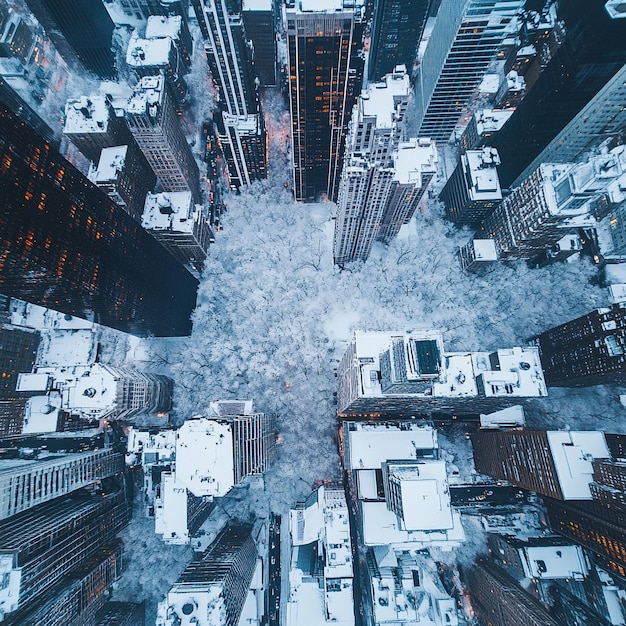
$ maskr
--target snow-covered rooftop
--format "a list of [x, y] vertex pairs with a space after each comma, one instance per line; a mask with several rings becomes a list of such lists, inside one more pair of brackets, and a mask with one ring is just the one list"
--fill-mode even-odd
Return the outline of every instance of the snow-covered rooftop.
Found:
[[165, 471], [161, 476], [160, 498], [155, 499], [155, 532], [163, 537], [166, 544], [185, 544], [189, 542], [187, 511], [187, 490], [184, 484], [177, 481], [174, 474]]
[[513, 110], [504, 110], [482, 109], [475, 114], [478, 133], [480, 135], [491, 134], [501, 129], [504, 124], [510, 117], [513, 113]]
[[374, 469], [380, 469], [385, 461], [392, 459], [416, 459], [420, 450], [424, 454], [438, 449], [437, 432], [434, 427], [416, 422], [407, 422], [395, 426], [379, 423], [354, 422], [347, 431], [348, 440], [346, 464], [351, 470]]
[[157, 433], [130, 427], [127, 436], [127, 446], [126, 461], [128, 465], [141, 464], [146, 472], [152, 464], [172, 462], [175, 458], [176, 440], [176, 431], [172, 429], [159, 430]]
[[148, 17], [145, 32], [145, 38], [149, 39], [165, 37], [169, 37], [175, 40], [179, 38], [182, 20], [182, 16], [168, 16], [152, 15]]
[[126, 55], [126, 63], [131, 67], [166, 67], [169, 63], [169, 57], [173, 42], [170, 37], [163, 37], [146, 39], [138, 36], [135, 30], [129, 42]]
[[553, 546], [528, 546], [519, 549], [521, 559], [525, 574], [527, 578], [546, 579], [571, 578], [581, 581], [587, 574], [589, 569], [582, 547], [574, 545], [555, 545]]
[[91, 166], [88, 177], [94, 184], [110, 182], [115, 180], [124, 167], [128, 146], [116, 146], [101, 149], [100, 157], [97, 167]]
[[210, 402], [208, 414], [211, 417], [218, 417], [238, 415], [253, 415], [253, 400], [234, 400], [222, 400]]
[[219, 626], [225, 623], [225, 606], [222, 585], [208, 584], [202, 585], [174, 584], [168, 593], [166, 599], [158, 605], [156, 626]]
[[93, 95], [68, 100], [65, 107], [65, 116], [64, 133], [69, 134], [96, 133], [102, 133], [107, 132], [110, 111], [104, 95], [91, 94]]
[[57, 430], [61, 401], [59, 394], [52, 393], [47, 395], [37, 396], [32, 397], [27, 400], [25, 408], [22, 434], [47, 433], [54, 432]]
[[611, 458], [603, 432], [599, 431], [548, 431], [547, 436], [562, 493], [563, 500], [591, 500], [592, 498], [589, 486], [593, 476], [592, 459]]
[[394, 166], [394, 180], [402, 184], [414, 183], [420, 187], [424, 186], [422, 176], [425, 174], [436, 174], [439, 160], [438, 152], [435, 143], [428, 139], [412, 139], [406, 142], [399, 142], [397, 150], [393, 152]]
[[137, 85], [128, 103], [127, 113], [138, 114], [145, 114], [147, 107], [159, 104], [164, 94], [164, 78], [162, 74], [158, 76], [147, 76], [142, 78]]
[[360, 103], [362, 110], [363, 116], [376, 116], [376, 128], [387, 128], [391, 127], [394, 120], [394, 115], [396, 108], [394, 100], [397, 97], [408, 99], [410, 91], [410, 81], [404, 65], [400, 65], [395, 68], [393, 73], [390, 73], [384, 76], [381, 82], [370, 84], [360, 97]]
[[242, 5], [244, 11], [272, 11], [272, 0], [243, 0]]
[[299, 0], [298, 4], [300, 10], [304, 12], [314, 11], [317, 12], [329, 12], [342, 10], [344, 6], [344, 0]]
[[149, 193], [146, 198], [142, 218], [142, 227], [148, 230], [170, 230], [178, 232], [193, 232], [195, 222], [194, 215], [195, 209], [191, 192], [167, 192], [156, 194]]
[[12, 298], [10, 304], [11, 323], [15, 325], [37, 329], [94, 329], [94, 323], [82, 318], [76, 317], [19, 300]]
[[229, 424], [206, 418], [194, 418], [185, 422], [178, 430], [176, 445], [176, 478], [181, 482], [196, 496], [224, 496], [234, 485], [234, 448], [232, 428]]
[[494, 239], [473, 239], [472, 242], [476, 261], [487, 262], [497, 261], [498, 256]]
[[95, 333], [87, 329], [64, 330], [54, 329], [43, 329], [41, 333], [41, 340], [38, 352], [36, 364], [39, 367], [49, 367], [83, 365], [90, 365], [96, 361], [97, 341]]
[[498, 91], [500, 83], [500, 74], [485, 74], [478, 88], [479, 92], [495, 94]]
[[500, 164], [500, 159], [496, 149], [487, 147], [479, 150], [468, 150], [461, 158], [461, 163], [465, 175], [465, 179], [469, 184], [468, 192], [471, 199], [475, 201], [490, 201], [503, 199], [498, 176], [496, 166]]
[[236, 128], [238, 132], [247, 135], [256, 135], [259, 130], [259, 114], [239, 115], [232, 115], [224, 112], [222, 115], [223, 121], [226, 127]]
[[505, 427], [523, 427], [525, 424], [524, 408], [520, 405], [517, 405], [487, 414], [480, 414], [480, 424], [481, 428], [489, 428], [494, 429]]

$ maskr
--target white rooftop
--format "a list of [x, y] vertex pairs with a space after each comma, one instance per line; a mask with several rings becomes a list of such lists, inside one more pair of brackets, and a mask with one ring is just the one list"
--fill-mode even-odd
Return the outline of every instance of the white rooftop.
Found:
[[473, 239], [472, 242], [475, 255], [475, 260], [485, 262], [497, 261], [498, 257], [495, 242], [493, 239]]
[[49, 367], [83, 365], [89, 365], [95, 363], [97, 348], [97, 342], [96, 335], [91, 330], [83, 329], [66, 330], [53, 329], [41, 331], [41, 341], [36, 362], [38, 367]]
[[151, 39], [139, 38], [136, 29], [130, 39], [126, 55], [126, 63], [131, 67], [166, 67], [169, 63], [169, 57], [173, 42], [170, 37], [149, 38]]
[[513, 110], [504, 110], [482, 109], [475, 114], [478, 133], [480, 135], [487, 134], [491, 134], [501, 129], [504, 124], [510, 117], [513, 113]]
[[68, 100], [65, 107], [65, 114], [64, 133], [69, 134], [96, 133], [103, 133], [107, 131], [110, 112], [104, 96], [95, 94], [92, 95]]
[[500, 83], [500, 78], [499, 74], [485, 74], [479, 86], [479, 92], [486, 93], [497, 93]]
[[179, 37], [182, 20], [182, 16], [166, 16], [152, 15], [148, 17], [145, 32], [145, 38], [148, 39], [164, 37], [169, 37], [175, 40]]
[[344, 4], [344, 0], [299, 0], [299, 7], [301, 11], [312, 11], [319, 12], [338, 11], [343, 9]]
[[76, 317], [19, 300], [12, 298], [10, 304], [11, 324], [38, 329], [90, 329], [94, 328], [94, 323], [82, 318]]
[[603, 431], [548, 431], [547, 436], [564, 500], [592, 500], [589, 484], [592, 480], [593, 470], [591, 460], [601, 458], [610, 458], [611, 454], [608, 449]]
[[179, 232], [193, 232], [196, 214], [191, 192], [185, 191], [183, 192], [169, 192], [156, 194], [148, 193], [145, 202], [142, 218], [142, 227], [148, 230], [167, 230]]
[[520, 405], [517, 405], [487, 414], [480, 414], [480, 424], [481, 428], [487, 428], [496, 429], [504, 427], [523, 427], [525, 423], [524, 407]]
[[22, 434], [46, 433], [55, 432], [57, 429], [61, 399], [59, 395], [53, 393], [46, 396], [35, 396], [28, 399], [25, 408]]
[[185, 422], [178, 430], [176, 446], [176, 478], [185, 485], [195, 496], [224, 496], [234, 485], [234, 461], [233, 436], [231, 426], [217, 421], [205, 418], [194, 418]]
[[438, 153], [435, 143], [428, 139], [412, 139], [406, 142], [400, 142], [397, 149], [393, 154], [395, 175], [393, 179], [401, 184], [406, 184], [413, 183], [420, 187], [423, 187], [422, 174], [436, 174], [439, 158]]
[[174, 584], [168, 593], [167, 598], [158, 605], [156, 626], [220, 626], [225, 623], [225, 604], [221, 585], [196, 585]]
[[404, 423], [402, 429], [377, 423], [355, 422], [356, 430], [348, 430], [347, 436], [349, 440], [347, 448], [349, 456], [346, 460], [347, 467], [354, 470], [367, 469], [380, 469], [385, 461], [392, 459], [417, 459], [417, 450], [428, 451], [438, 448], [437, 431], [431, 426], [410, 422]]
[[525, 576], [529, 578], [546, 579], [572, 578], [581, 581], [587, 574], [589, 569], [582, 547], [574, 545], [558, 545], [556, 546], [530, 546], [519, 549]]
[[155, 433], [130, 427], [128, 430], [126, 448], [127, 448], [126, 459], [126, 463], [130, 465], [141, 464], [145, 472], [149, 466], [156, 463], [168, 462], [175, 459], [176, 437], [176, 431], [172, 429], [161, 430]]
[[471, 181], [471, 185], [468, 191], [471, 199], [475, 201], [482, 200], [498, 200], [502, 199], [502, 195], [498, 176], [496, 166], [500, 164], [500, 159], [496, 148], [484, 148], [479, 150], [469, 150], [461, 158], [462, 167], [467, 180]]
[[376, 116], [376, 128], [387, 128], [391, 127], [394, 120], [394, 114], [396, 107], [393, 100], [397, 96], [408, 99], [410, 91], [410, 81], [404, 65], [400, 65], [395, 68], [394, 72], [385, 75], [380, 82], [370, 84], [365, 91], [361, 93], [359, 104], [361, 105], [363, 116]]
[[115, 181], [119, 173], [123, 170], [125, 162], [128, 146], [116, 146], [101, 149], [100, 157], [97, 168], [91, 167], [88, 178], [95, 184]]
[[244, 11], [272, 11], [272, 0], [243, 0], [242, 4]]
[[176, 480], [175, 475], [169, 472], [163, 472], [161, 476], [160, 498], [156, 499], [154, 504], [155, 518], [155, 533], [161, 535], [166, 544], [182, 545], [188, 543], [189, 539], [187, 512], [187, 490], [185, 486]]
[[127, 112], [134, 114], [145, 114], [147, 106], [159, 104], [164, 93], [164, 77], [161, 75], [157, 76], [147, 76], [142, 78], [137, 85], [128, 103]]

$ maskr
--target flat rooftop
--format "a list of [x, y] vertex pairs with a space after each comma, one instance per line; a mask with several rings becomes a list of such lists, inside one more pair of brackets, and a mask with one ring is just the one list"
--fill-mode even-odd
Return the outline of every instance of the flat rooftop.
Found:
[[100, 95], [90, 95], [68, 100], [65, 107], [65, 120], [63, 133], [68, 134], [103, 133], [107, 132], [110, 113], [105, 97]]
[[385, 75], [380, 82], [370, 84], [367, 88], [361, 95], [359, 100], [362, 110], [364, 116], [376, 116], [376, 128], [390, 128], [394, 120], [394, 115], [396, 107], [394, 101], [397, 96], [408, 100], [410, 92], [410, 81], [404, 65], [397, 67], [393, 73]]

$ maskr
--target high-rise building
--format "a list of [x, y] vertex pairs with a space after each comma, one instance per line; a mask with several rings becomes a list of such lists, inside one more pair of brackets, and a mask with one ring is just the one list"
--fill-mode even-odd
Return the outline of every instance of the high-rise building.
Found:
[[93, 319], [101, 324], [136, 334], [166, 336], [190, 334], [190, 316], [195, 304], [197, 280], [130, 217], [31, 129], [12, 114], [7, 107], [0, 107], [0, 162], [0, 193], [3, 199], [0, 215], [0, 232], [4, 242], [0, 257], [0, 289], [4, 294], [54, 309], [70, 315]]
[[157, 616], [157, 626], [172, 626], [186, 622], [191, 624], [194, 617], [199, 617], [198, 623], [218, 623], [224, 626], [237, 626], [257, 563], [257, 549], [251, 534], [252, 528], [247, 525], [232, 525], [222, 530], [211, 545], [205, 550], [200, 559], [192, 561], [186, 568], [171, 588], [165, 601], [160, 604]]
[[15, 436], [22, 433], [26, 403], [27, 399], [19, 400], [0, 400], [0, 437]]
[[124, 488], [114, 487], [112, 491], [86, 493], [84, 497], [65, 496], [39, 505], [16, 515], [0, 523], [0, 562], [4, 583], [0, 591], [0, 614], [9, 613], [22, 608], [43, 594], [97, 552], [100, 547], [114, 539], [117, 532], [129, 521], [130, 507]]
[[0, 461], [0, 521], [22, 512], [43, 503], [65, 495], [95, 482], [120, 473], [124, 470], [124, 460], [122, 455], [109, 448], [89, 452], [45, 457], [39, 460], [16, 460]]
[[493, 562], [487, 559], [480, 559], [467, 571], [467, 583], [473, 609], [481, 622], [493, 626], [559, 626], [559, 624], [541, 604], [521, 587], [513, 577]]
[[321, 195], [326, 195], [333, 201], [337, 200], [348, 126], [361, 86], [364, 64], [362, 45], [363, 26], [361, 3], [344, 0], [297, 0], [286, 9], [286, 22], [289, 58], [289, 81], [292, 130], [292, 151], [294, 163], [294, 196], [297, 201], [314, 201]]
[[154, 190], [156, 183], [156, 177], [145, 157], [133, 140], [129, 145], [102, 148], [97, 166], [93, 162], [88, 173], [88, 178], [108, 195], [117, 205], [121, 207], [135, 219], [140, 220], [143, 212], [145, 200], [149, 192]]
[[381, 83], [372, 84], [359, 98], [351, 120], [339, 190], [337, 218], [335, 224], [334, 249], [334, 261], [338, 264], [367, 259], [376, 240], [389, 241], [396, 236], [402, 225], [411, 219], [436, 169], [437, 150], [430, 140], [401, 141], [404, 136], [404, 115], [408, 104], [410, 87], [405, 66], [397, 66], [393, 73], [387, 74]]
[[379, 0], [374, 6], [370, 48], [368, 59], [368, 76], [370, 81], [380, 80], [383, 76], [391, 72], [396, 65], [405, 64], [410, 74], [417, 54], [417, 48], [422, 35], [424, 25], [431, 0]]
[[145, 31], [145, 39], [160, 39], [166, 37], [171, 38], [175, 45], [186, 73], [191, 68], [191, 57], [193, 49], [193, 41], [188, 26], [186, 18], [178, 14], [172, 14], [175, 12], [171, 12], [167, 15], [151, 15], [147, 20]]
[[3, 323], [0, 327], [0, 400], [15, 400], [25, 397], [20, 394], [16, 394], [16, 386], [19, 373], [31, 372], [35, 364], [41, 335], [35, 331]]
[[588, 314], [565, 323], [544, 332], [535, 338], [541, 354], [546, 383], [555, 386], [586, 386], [613, 382], [622, 384], [626, 379], [626, 303], [618, 303], [606, 308], [596, 309]]
[[590, 485], [593, 474], [592, 459], [609, 458], [610, 454], [603, 433], [599, 431], [567, 431], [489, 430], [485, 429], [472, 434], [475, 467], [477, 471], [497, 479], [509, 481], [516, 486], [531, 490], [553, 498], [567, 500], [592, 500]]
[[100, 548], [89, 558], [62, 580], [40, 596], [30, 602], [22, 609], [8, 615], [6, 620], [1, 623], [6, 626], [23, 626], [27, 624], [46, 624], [46, 626], [64, 626], [80, 624], [89, 625], [96, 624], [96, 615], [107, 603], [114, 581], [120, 577], [123, 565], [121, 540], [114, 540]]
[[516, 185], [543, 162], [567, 162], [581, 152], [590, 142], [594, 142], [617, 129], [625, 116], [619, 105], [624, 96], [624, 65], [626, 61], [626, 20], [618, 0], [573, 0], [557, 0], [558, 19], [564, 23], [563, 41], [550, 57], [543, 59], [545, 67], [516, 110], [500, 131], [491, 138], [490, 144], [498, 149], [502, 162], [499, 171], [502, 187], [507, 188]]
[[77, 61], [86, 69], [105, 79], [116, 77], [115, 57], [112, 48], [112, 39], [114, 24], [102, 1], [70, 0], [27, 0], [26, 3], [46, 32], [63, 58], [74, 71], [80, 71]]
[[164, 191], [191, 191], [196, 202], [200, 200], [199, 170], [182, 128], [180, 119], [176, 111], [175, 103], [163, 75], [147, 76], [141, 79], [128, 103], [126, 118], [129, 129], [158, 179]]
[[189, 264], [197, 269], [201, 270], [208, 251], [210, 242], [215, 239], [201, 205], [194, 205], [192, 197], [190, 192], [174, 192], [172, 193], [150, 194], [146, 197], [142, 218], [142, 225], [147, 230], [178, 260], [184, 264]]
[[469, 150], [462, 154], [459, 163], [446, 183], [439, 196], [445, 205], [448, 218], [457, 224], [476, 224], [492, 212], [502, 202], [502, 196], [496, 167], [500, 162], [497, 150], [487, 147], [480, 150]]
[[276, 86], [277, 47], [276, 43], [274, 5], [273, 0], [242, 0], [242, 14], [246, 35], [252, 41], [254, 63], [260, 84], [264, 86]]
[[205, 41], [207, 58], [218, 96], [219, 110], [217, 114], [218, 138], [228, 166], [229, 184], [234, 189], [266, 177], [266, 133], [255, 83], [255, 73], [242, 19], [242, 0], [191, 0]]
[[519, 403], [521, 398], [547, 396], [537, 347], [517, 347], [490, 352], [444, 352], [441, 334], [435, 331], [405, 333], [356, 331], [338, 367], [338, 416], [346, 418], [383, 418], [388, 415], [411, 417], [425, 417], [432, 411], [453, 414], [489, 411]]
[[495, 240], [499, 255], [502, 259], [533, 259], [552, 247], [568, 233], [580, 227], [594, 227], [597, 219], [591, 214], [592, 203], [611, 191], [615, 184], [619, 185], [626, 167], [626, 152], [622, 145], [608, 153], [594, 157], [585, 162], [576, 164], [566, 163], [543, 164], [510, 193], [481, 225], [481, 238], [491, 238]]
[[[196, 418], [185, 421], [178, 431], [176, 445], [176, 477], [194, 496], [222, 496], [248, 476], [265, 473], [275, 454], [275, 420], [273, 415], [252, 412], [252, 401], [237, 403], [221, 401], [211, 404], [209, 417]], [[235, 404], [246, 404], [245, 408], [233, 406]]]
[[97, 94], [67, 100], [65, 108], [65, 119], [63, 133], [80, 151], [86, 158], [97, 163], [100, 156], [101, 150], [105, 148], [129, 144], [133, 141], [124, 117], [117, 114], [109, 97]]
[[145, 626], [145, 603], [140, 603], [120, 602], [108, 601], [96, 615], [95, 626]]
[[442, 0], [433, 29], [418, 68], [415, 85], [416, 120], [419, 136], [429, 137], [437, 141], [443, 142], [449, 139], [465, 108], [489, 66], [503, 46], [506, 39], [515, 35], [518, 29], [517, 17], [524, 5], [523, 0], [507, 0], [496, 2], [492, 0]]

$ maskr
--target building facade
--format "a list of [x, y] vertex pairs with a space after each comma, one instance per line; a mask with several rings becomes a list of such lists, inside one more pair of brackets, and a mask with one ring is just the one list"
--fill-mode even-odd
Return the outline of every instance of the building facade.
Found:
[[17, 400], [24, 397], [20, 394], [16, 394], [16, 386], [19, 373], [32, 371], [36, 360], [41, 335], [35, 331], [3, 323], [0, 327], [0, 400]]
[[115, 58], [112, 49], [112, 40], [114, 24], [102, 1], [86, 3], [82, 0], [28, 0], [26, 4], [40, 23], [69, 67], [80, 72], [81, 66], [103, 79], [116, 78]]
[[172, 192], [191, 191], [196, 202], [200, 200], [199, 169], [183, 131], [174, 100], [163, 76], [146, 76], [139, 81], [129, 102], [126, 113], [126, 120], [131, 133], [159, 181], [163, 190]]
[[516, 34], [518, 28], [517, 17], [525, 3], [519, 0], [507, 0], [494, 3], [489, 0], [465, 0], [460, 4], [455, 0], [443, 0], [439, 8], [434, 26], [418, 69], [415, 83], [416, 121], [418, 129], [418, 136], [429, 137], [438, 142], [444, 142], [449, 139], [465, 108], [489, 66], [503, 46], [505, 39]]
[[7, 107], [0, 109], [0, 137], [3, 143], [0, 155], [3, 165], [0, 169], [0, 190], [4, 199], [0, 216], [0, 231], [7, 243], [0, 254], [0, 289], [4, 294], [79, 317], [89, 318], [101, 324], [136, 334], [164, 336], [185, 335], [191, 331], [190, 315], [195, 305], [197, 281], [187, 270], [170, 256], [154, 238], [34, 132], [11, 113]]
[[546, 331], [535, 338], [541, 354], [546, 383], [555, 386], [586, 386], [611, 383], [622, 383], [626, 378], [626, 303], [619, 303], [607, 308], [599, 309]]
[[276, 42], [274, 5], [273, 0], [242, 0], [242, 16], [246, 34], [253, 44], [253, 55], [255, 68], [261, 86], [275, 86], [277, 79], [276, 65], [277, 61], [277, 46]]
[[377, 81], [387, 74], [393, 71], [394, 67], [401, 64], [405, 65], [411, 74], [431, 0], [380, 0], [374, 4], [374, 12], [372, 26], [370, 49], [368, 60], [368, 76], [370, 81]]
[[364, 65], [362, 46], [363, 23], [362, 18], [362, 7], [353, 2], [334, 0], [317, 3], [306, 0], [298, 0], [286, 9], [286, 22], [289, 57], [289, 81], [294, 171], [293, 188], [296, 201], [314, 201], [323, 194], [336, 202], [342, 169], [346, 135], [352, 111], [361, 88]]
[[267, 165], [266, 148], [267, 138], [255, 81], [256, 72], [252, 60], [251, 48], [248, 44], [242, 18], [242, 0], [193, 0], [193, 5], [204, 40], [208, 63], [218, 96], [218, 110], [217, 115], [218, 138], [228, 166], [229, 185], [234, 189], [265, 178]]
[[200, 559], [192, 561], [186, 568], [171, 588], [165, 601], [160, 604], [157, 616], [157, 626], [173, 626], [180, 623], [183, 618], [189, 622], [196, 614], [207, 623], [219, 623], [225, 626], [237, 626], [257, 562], [257, 549], [252, 536], [252, 527], [245, 525], [226, 526], [202, 555]]

